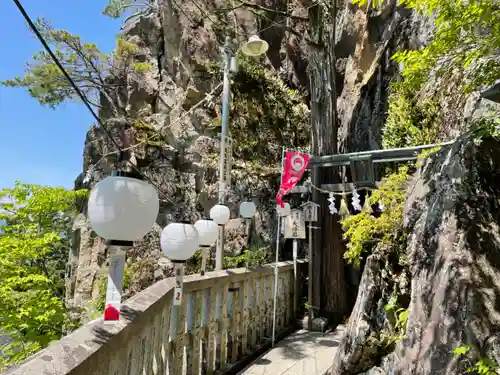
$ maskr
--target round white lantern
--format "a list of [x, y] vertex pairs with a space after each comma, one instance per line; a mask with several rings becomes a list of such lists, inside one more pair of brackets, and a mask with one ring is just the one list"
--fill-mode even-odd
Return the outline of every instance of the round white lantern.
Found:
[[216, 222], [212, 220], [206, 220], [202, 219], [197, 221], [194, 225], [199, 235], [199, 245], [203, 247], [208, 247], [212, 245], [216, 242], [218, 234], [218, 226]]
[[278, 204], [276, 207], [277, 212], [278, 216], [289, 216], [291, 211], [290, 204], [288, 203], [284, 203], [284, 207], [280, 207], [282, 206]]
[[194, 226], [188, 223], [170, 223], [162, 231], [160, 237], [160, 245], [162, 250], [167, 258], [173, 261], [185, 261], [193, 256], [198, 249], [199, 245], [199, 236], [198, 232]]
[[216, 224], [220, 225], [224, 225], [229, 221], [230, 215], [230, 211], [228, 207], [224, 205], [218, 204], [214, 206], [213, 206], [211, 210], [210, 211], [210, 218], [216, 222]]
[[93, 230], [100, 236], [107, 240], [132, 242], [140, 239], [150, 231], [156, 220], [159, 210], [159, 199], [156, 189], [150, 184], [140, 179], [138, 175], [126, 172], [114, 172], [112, 176], [107, 177], [95, 185], [90, 194], [88, 202], [88, 217]]
[[248, 219], [253, 218], [256, 212], [256, 207], [254, 203], [250, 201], [246, 202], [242, 202], [240, 205], [240, 215], [244, 218]]

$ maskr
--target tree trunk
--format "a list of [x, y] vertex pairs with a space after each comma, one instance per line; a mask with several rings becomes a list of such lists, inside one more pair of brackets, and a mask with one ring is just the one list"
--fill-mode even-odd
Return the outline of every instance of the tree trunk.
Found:
[[[311, 132], [312, 154], [320, 156], [338, 153], [338, 128], [336, 104], [335, 59], [334, 47], [335, 35], [336, 3], [332, 2], [328, 6], [328, 14], [321, 5], [314, 6], [309, 9], [310, 29], [310, 57], [309, 61], [311, 102]], [[313, 305], [319, 309], [319, 314], [330, 319], [330, 323], [334, 325], [339, 324], [347, 309], [347, 304], [344, 275], [344, 244], [342, 238], [342, 232], [338, 215], [330, 215], [326, 198], [314, 190], [313, 201], [320, 204], [319, 227], [313, 238], [313, 262], [314, 276], [312, 280], [313, 284]], [[317, 186], [326, 183], [340, 182], [340, 176], [333, 168], [325, 169], [316, 168], [312, 172], [313, 184]]]

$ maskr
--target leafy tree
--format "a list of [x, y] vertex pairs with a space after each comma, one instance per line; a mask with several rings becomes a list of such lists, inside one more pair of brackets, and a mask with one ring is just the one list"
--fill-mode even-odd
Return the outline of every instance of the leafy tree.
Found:
[[[402, 4], [423, 14], [431, 15], [435, 13], [436, 17], [434, 22], [436, 30], [430, 44], [421, 50], [399, 52], [393, 57], [405, 66], [403, 75], [407, 82], [416, 87], [422, 84], [427, 78], [433, 68], [438, 75], [450, 75], [456, 72], [463, 72], [466, 84], [465, 89], [469, 91], [483, 84], [491, 84], [500, 77], [500, 63], [497, 58], [500, 45], [500, 9], [497, 3], [492, 0], [401, 0]], [[473, 69], [468, 69], [471, 64], [473, 64]]]
[[[118, 36], [115, 50], [108, 54], [101, 52], [95, 44], [83, 42], [80, 37], [65, 30], [54, 29], [45, 19], [37, 19], [36, 24], [37, 28], [51, 47], [64, 68], [82, 92], [89, 103], [99, 108], [105, 103], [115, 115], [125, 114], [126, 105], [120, 93], [126, 83], [126, 77], [133, 71], [142, 71], [150, 69], [150, 65], [145, 63], [138, 63], [134, 61], [134, 56], [138, 51], [138, 46]], [[36, 98], [41, 104], [54, 108], [66, 100], [80, 100], [75, 91], [66, 78], [47, 52], [41, 51], [32, 56], [34, 61], [27, 63], [26, 71], [24, 76], [0, 82], [6, 86], [27, 88], [32, 97]]]
[[27, 185], [17, 182], [13, 189], [4, 189], [0, 191], [0, 278], [0, 329], [11, 338], [12, 343], [0, 349], [13, 363], [21, 360], [53, 341], [59, 339], [68, 327], [69, 322], [64, 303], [64, 290], [65, 268], [70, 247], [70, 235], [76, 207], [76, 200], [87, 195], [86, 190], [70, 191], [61, 188], [45, 187], [37, 185]]
[[145, 11], [153, 8], [157, 5], [157, 1], [153, 0], [108, 0], [107, 6], [103, 9], [103, 14], [108, 16], [112, 18], [119, 18], [126, 13], [133, 13], [131, 14], [141, 13]]
[[[395, 54], [394, 58], [400, 63], [404, 64], [403, 76], [406, 83], [417, 90], [428, 78], [432, 70], [439, 76], [451, 75], [458, 72], [462, 74], [466, 91], [470, 91], [481, 85], [490, 85], [500, 78], [500, 62], [497, 57], [500, 46], [500, 8], [497, 2], [492, 0], [400, 0], [399, 4], [415, 10], [421, 14], [430, 16], [435, 15], [434, 24], [436, 29], [429, 45], [419, 50], [407, 50]], [[354, 0], [360, 6], [367, 4], [369, 0]], [[372, 0], [372, 6], [379, 6], [383, 0]]]

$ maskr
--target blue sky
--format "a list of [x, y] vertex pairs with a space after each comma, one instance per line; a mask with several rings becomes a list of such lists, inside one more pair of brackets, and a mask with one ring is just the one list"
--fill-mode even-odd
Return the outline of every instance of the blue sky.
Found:
[[[14, 181], [72, 188], [74, 180], [82, 169], [82, 155], [86, 131], [93, 122], [91, 116], [82, 104], [66, 103], [54, 110], [42, 106], [24, 90], [0, 87], [0, 188], [13, 186]], [[106, 0], [90, 0], [71, 2], [64, 0], [20, 0], [32, 20], [39, 16], [50, 20], [55, 28], [61, 28], [80, 35], [84, 40], [95, 43], [103, 50], [108, 51], [112, 49], [120, 26], [119, 22], [100, 14], [106, 4]], [[0, 45], [2, 52], [0, 63], [0, 81], [23, 73], [26, 62], [30, 60], [33, 54], [42, 48], [38, 41], [28, 28], [17, 8], [12, 0], [7, 0], [2, 5], [0, 16]]]

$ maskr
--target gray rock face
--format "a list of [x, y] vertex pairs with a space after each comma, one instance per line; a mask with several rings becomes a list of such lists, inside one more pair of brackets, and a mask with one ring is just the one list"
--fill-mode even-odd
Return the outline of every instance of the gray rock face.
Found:
[[337, 38], [335, 51], [338, 59], [337, 68], [337, 85], [340, 152], [360, 151], [380, 148], [382, 131], [387, 112], [390, 83], [399, 79], [401, 69], [397, 62], [391, 59], [392, 55], [401, 49], [418, 48], [426, 44], [432, 35], [432, 19], [422, 17], [398, 5], [396, 0], [384, 2], [380, 8], [368, 10], [352, 5], [344, 6], [339, 16]]
[[457, 346], [471, 345], [483, 355], [500, 362], [498, 348], [491, 343], [498, 342], [500, 329], [500, 281], [497, 276], [500, 268], [500, 168], [499, 140], [487, 137], [480, 140], [469, 135], [461, 138], [452, 146], [441, 150], [432, 156], [414, 177], [409, 187], [405, 218], [405, 227], [410, 234], [408, 242], [409, 268], [411, 280], [411, 291], [405, 340], [399, 341], [392, 353], [380, 359], [369, 344], [369, 336], [377, 327], [377, 315], [381, 312], [376, 307], [384, 286], [379, 277], [380, 273], [377, 261], [372, 255], [367, 261], [357, 301], [346, 331], [346, 339], [341, 343], [329, 375], [367, 374], [416, 375], [442, 375], [461, 374], [471, 365], [467, 359], [458, 360], [451, 351]]
[[[129, 19], [123, 27], [123, 37], [139, 47], [134, 59], [149, 64], [151, 68], [146, 71], [130, 71], [115, 83], [123, 116], [117, 115], [105, 97], [101, 96], [100, 117], [115, 138], [126, 151], [125, 157], [136, 161], [138, 168], [156, 184], [161, 192], [159, 213], [156, 226], [143, 240], [137, 243], [128, 255], [128, 266], [140, 260], [147, 260], [148, 268], [143, 271], [151, 275], [142, 279], [151, 282], [171, 275], [172, 267], [162, 256], [159, 247], [159, 232], [167, 223], [183, 219], [193, 222], [202, 217], [208, 216], [210, 208], [217, 203], [217, 193], [219, 142], [217, 122], [221, 114], [221, 75], [210, 71], [210, 65], [220, 60], [220, 47], [225, 37], [220, 25], [239, 25], [241, 33], [248, 36], [256, 33], [258, 23], [253, 13], [244, 7], [232, 12], [225, 11], [215, 12], [214, 8], [227, 8], [225, 1], [202, 4], [204, 13], [194, 4], [183, 4], [182, 10], [172, 9], [166, 3], [161, 6], [160, 13], [151, 12]], [[298, 138], [280, 140], [264, 135], [267, 144], [263, 145], [271, 156], [260, 161], [258, 170], [244, 159], [233, 160], [233, 192], [228, 194], [226, 202], [231, 211], [232, 218], [226, 232], [226, 245], [228, 252], [237, 254], [248, 245], [244, 223], [239, 219], [238, 206], [243, 196], [257, 196], [259, 209], [252, 228], [250, 246], [263, 247], [275, 242], [274, 198], [279, 178], [279, 164], [282, 144], [291, 146]], [[73, 245], [67, 270], [67, 304], [76, 310], [87, 306], [100, 295], [99, 281], [107, 271], [106, 246], [90, 227], [84, 206], [74, 225]], [[266, 38], [273, 41], [267, 57], [263, 59], [263, 65], [276, 77], [281, 69], [292, 87], [299, 88], [305, 74], [305, 66], [301, 65], [300, 38], [285, 36], [279, 26], [266, 29]], [[99, 127], [94, 126], [89, 129], [85, 143], [83, 172], [74, 183], [76, 188], [91, 188], [120, 164], [113, 146]], [[301, 103], [304, 120], [301, 124], [290, 124], [286, 131], [304, 139], [307, 120], [307, 108]], [[287, 47], [293, 43], [295, 54], [287, 56], [275, 53]], [[302, 8], [297, 2], [295, 12], [300, 13]], [[237, 42], [243, 42], [245, 38], [240, 35]], [[204, 101], [210, 92], [212, 97]], [[298, 146], [304, 146], [303, 140]]]

